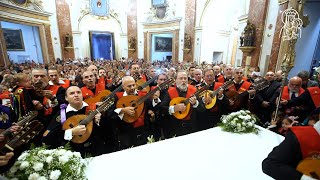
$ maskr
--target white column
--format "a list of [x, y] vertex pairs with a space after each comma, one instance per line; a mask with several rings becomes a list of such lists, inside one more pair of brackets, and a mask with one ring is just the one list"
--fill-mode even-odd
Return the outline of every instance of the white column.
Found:
[[202, 63], [201, 56], [201, 50], [202, 34], [202, 27], [196, 27], [195, 30], [195, 34], [194, 43], [193, 48], [194, 46], [194, 58], [198, 64]]
[[119, 58], [123, 57], [128, 58], [128, 38], [126, 33], [122, 33], [121, 35], [120, 33], [120, 47], [121, 57]]

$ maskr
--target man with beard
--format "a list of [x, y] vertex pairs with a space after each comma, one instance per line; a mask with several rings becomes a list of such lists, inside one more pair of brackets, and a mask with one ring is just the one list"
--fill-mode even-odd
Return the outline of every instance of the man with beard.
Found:
[[[192, 95], [198, 90], [193, 86], [188, 84], [188, 77], [186, 71], [179, 71], [176, 76], [176, 87], [171, 87], [168, 89], [168, 93], [164, 98], [163, 102], [162, 107], [166, 113], [170, 116], [169, 119], [169, 124], [166, 137], [180, 136], [194, 132], [196, 130], [196, 126], [197, 114], [198, 113], [205, 111], [204, 103], [198, 98]], [[185, 111], [187, 107], [184, 103], [180, 103], [175, 105], [170, 106], [169, 104], [172, 99], [177, 97], [181, 97], [190, 98], [189, 102], [191, 106], [188, 115], [183, 119], [178, 119], [173, 116], [173, 113], [180, 111]]]
[[232, 80], [233, 68], [231, 65], [226, 65], [225, 69], [224, 67], [224, 73], [223, 71], [224, 75], [223, 76], [219, 76], [216, 80], [216, 82], [224, 83], [230, 80], [231, 78]]
[[[70, 86], [66, 91], [65, 98], [68, 103], [67, 107], [62, 107], [62, 109], [54, 116], [49, 125], [46, 132], [44, 133], [43, 142], [51, 148], [56, 148], [64, 145], [68, 142], [72, 140], [73, 136], [78, 135], [83, 135], [87, 130], [85, 125], [79, 125], [69, 129], [63, 131], [62, 127], [65, 121], [69, 118], [75, 115], [80, 115], [87, 114], [91, 110], [88, 104], [83, 101], [82, 93], [79, 87], [75, 86]], [[93, 126], [92, 133], [89, 138], [86, 142], [77, 144], [72, 142], [69, 143], [74, 151], [80, 152], [83, 157], [86, 154], [90, 154], [94, 156], [99, 155], [105, 152], [106, 150], [103, 144], [102, 136], [100, 135], [99, 130], [101, 115], [99, 112], [94, 118], [94, 122]]]
[[[229, 102], [227, 97], [223, 94], [224, 90], [222, 89], [221, 89], [218, 94], [216, 98], [216, 103], [211, 109], [207, 109], [203, 112], [198, 114], [199, 116], [196, 118], [200, 119], [196, 122], [197, 124], [197, 130], [199, 131], [211, 128], [215, 126], [216, 126], [220, 119], [222, 114], [226, 113], [226, 111], [224, 111], [222, 107], [227, 107]], [[216, 90], [224, 84], [217, 82], [215, 82], [214, 73], [212, 69], [208, 69], [204, 71], [204, 81], [201, 85], [201, 87], [208, 86], [208, 90], [214, 91]], [[203, 100], [204, 104], [211, 103], [213, 99], [209, 96], [205, 95], [202, 100]]]
[[[301, 87], [302, 83], [302, 79], [298, 77], [292, 77], [289, 81], [288, 86], [284, 86], [281, 97], [281, 100], [293, 100], [301, 95], [305, 90]], [[299, 121], [301, 122], [307, 115], [308, 114], [304, 115], [304, 110], [303, 106], [298, 106], [290, 108], [284, 106], [280, 108], [284, 112], [289, 116], [299, 116]], [[278, 89], [271, 99], [270, 102], [273, 103], [274, 107], [276, 107], [276, 101], [279, 96], [280, 92], [280, 89]]]
[[105, 90], [105, 88], [104, 84], [100, 83], [96, 84], [96, 77], [93, 73], [92, 71], [85, 71], [82, 75], [82, 80], [85, 86], [81, 88], [82, 94], [84, 99], [90, 98], [95, 96], [99, 94], [101, 91]]
[[123, 118], [125, 114], [130, 116], [134, 116], [136, 112], [135, 111], [135, 107], [130, 106], [122, 108], [116, 108], [116, 103], [117, 105], [118, 100], [125, 96], [131, 95], [144, 96], [146, 93], [142, 91], [137, 91], [135, 81], [133, 77], [129, 76], [122, 77], [122, 86], [125, 92], [117, 92], [115, 97], [114, 104], [108, 111], [108, 117], [112, 117], [116, 132], [115, 133], [118, 138], [119, 146], [119, 150], [130, 148], [129, 147], [142, 145], [147, 143], [148, 131], [148, 127], [150, 123], [149, 116], [152, 112], [148, 112], [148, 108], [150, 107], [150, 101], [148, 100], [145, 102], [144, 109], [142, 113], [138, 119], [134, 122], [130, 123], [126, 122]]
[[34, 86], [36, 92], [36, 96], [32, 96], [33, 102], [32, 100], [33, 104], [37, 107], [39, 113], [38, 117], [41, 117], [43, 123], [46, 128], [47, 126], [49, 117], [54, 114], [59, 110], [59, 101], [61, 105], [61, 103], [65, 102], [64, 98], [63, 98], [65, 93], [65, 89], [61, 87], [51, 86], [49, 85], [49, 81], [47, 71], [46, 69], [33, 69], [31, 75], [32, 73], [32, 82]]
[[270, 121], [271, 120], [271, 116], [273, 109], [271, 105], [271, 101], [270, 101], [275, 92], [278, 90], [281, 84], [278, 82], [274, 80], [274, 73], [270, 71], [268, 72], [267, 72], [265, 76], [265, 80], [269, 81], [270, 83], [269, 87], [257, 93], [254, 100], [254, 110], [257, 115], [261, 121], [262, 124], [266, 124], [265, 123]]

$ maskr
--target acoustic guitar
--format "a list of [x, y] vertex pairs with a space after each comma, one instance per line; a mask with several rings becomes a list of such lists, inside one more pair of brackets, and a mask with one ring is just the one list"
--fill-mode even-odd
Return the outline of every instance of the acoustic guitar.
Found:
[[13, 152], [15, 148], [27, 143], [27, 142], [35, 137], [44, 127], [39, 121], [36, 120], [29, 123], [21, 130], [15, 134], [11, 140], [2, 146], [0, 148], [0, 154], [3, 155], [4, 155], [9, 152]]
[[145, 96], [141, 97], [132, 95], [124, 96], [117, 101], [116, 107], [119, 108], [130, 107], [134, 107], [135, 109], [135, 115], [133, 116], [127, 115], [129, 114], [124, 114], [123, 120], [128, 123], [132, 123], [136, 121], [139, 118], [143, 111], [144, 107], [144, 102], [152, 96], [156, 91], [168, 88], [170, 85], [174, 83], [174, 79], [172, 78], [170, 78], [163, 83], [159, 85], [158, 85], [152, 90], [148, 92]]
[[[38, 113], [37, 111], [32, 111], [28, 113], [24, 116], [19, 118], [17, 123], [16, 124], [21, 127], [22, 127], [26, 124], [32, 120], [36, 117], [37, 117]], [[9, 128], [7, 129], [0, 134], [5, 137], [3, 141], [0, 141], [0, 147], [1, 147], [6, 143], [9, 141], [10, 137], [12, 134], [13, 133], [9, 130], [12, 128]]]
[[92, 120], [93, 120], [96, 114], [105, 112], [107, 110], [114, 104], [114, 100], [113, 98], [116, 92], [120, 91], [122, 90], [122, 86], [117, 87], [112, 93], [105, 97], [105, 99], [102, 103], [96, 110], [91, 112], [87, 115], [75, 115], [67, 119], [63, 124], [62, 129], [65, 130], [70, 129], [79, 125], [84, 125], [86, 126], [86, 130], [85, 134], [81, 135], [77, 135], [73, 136], [72, 140], [70, 140], [74, 143], [82, 143], [88, 140], [92, 132], [93, 124]]
[[297, 169], [300, 172], [313, 178], [320, 180], [320, 155], [316, 155], [319, 157], [309, 157], [303, 160], [298, 164]]
[[[234, 104], [228, 107], [232, 110], [235, 110], [240, 108], [241, 104], [245, 104], [246, 99], [245, 97], [246, 93], [243, 93], [249, 91], [247, 90], [240, 93], [236, 92], [238, 91], [231, 90], [226, 92], [227, 97], [234, 102]], [[257, 91], [255, 92], [258, 92], [270, 86], [270, 82], [265, 80], [263, 81], [258, 82], [260, 83], [256, 83], [252, 84], [253, 89]]]
[[216, 103], [216, 96], [222, 88], [223, 89], [227, 89], [231, 84], [232, 86], [233, 82], [234, 81], [230, 80], [226, 82], [221, 86], [217, 89], [213, 91], [207, 90], [202, 93], [201, 93], [200, 97], [209, 96], [211, 97], [212, 101], [210, 103], [206, 103], [205, 106], [206, 109], [211, 109]]
[[206, 90], [207, 90], [208, 86], [204, 86], [202, 87], [196, 91], [193, 95], [190, 96], [190, 98], [180, 97], [173, 98], [170, 102], [169, 105], [172, 106], [183, 103], [184, 104], [186, 105], [186, 110], [184, 111], [178, 111], [174, 113], [173, 112], [173, 116], [177, 118], [177, 119], [181, 119], [185, 118], [188, 114], [190, 110], [190, 103], [189, 101], [191, 97], [196, 96], [198, 98], [200, 94]]

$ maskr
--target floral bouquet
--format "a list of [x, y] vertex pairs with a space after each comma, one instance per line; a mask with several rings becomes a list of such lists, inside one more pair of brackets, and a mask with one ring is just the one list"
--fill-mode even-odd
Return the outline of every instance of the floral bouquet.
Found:
[[239, 110], [241, 111], [233, 112], [227, 115], [223, 115], [221, 118], [221, 122], [222, 121], [219, 125], [222, 129], [223, 130], [227, 132], [238, 133], [253, 133], [258, 134], [259, 130], [259, 129], [255, 127], [255, 123], [258, 121], [257, 117], [247, 110]]
[[31, 150], [26, 151], [21, 154], [13, 166], [7, 173], [7, 177], [11, 179], [17, 179], [40, 180], [72, 180], [76, 179], [79, 180], [86, 179], [85, 175], [84, 170], [88, 162], [82, 158], [79, 152], [74, 152], [67, 150], [62, 147], [52, 150], [48, 150], [44, 147], [39, 147]]

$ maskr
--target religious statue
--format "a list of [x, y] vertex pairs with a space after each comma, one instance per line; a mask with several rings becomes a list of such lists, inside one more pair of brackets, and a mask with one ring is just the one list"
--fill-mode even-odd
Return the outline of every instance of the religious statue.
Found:
[[191, 49], [191, 45], [192, 47], [191, 42], [191, 37], [186, 33], [185, 32], [184, 44], [184, 48], [187, 49]]
[[244, 32], [242, 32], [240, 38], [240, 47], [242, 47], [244, 42]]
[[245, 26], [243, 33], [245, 35], [243, 36], [244, 46], [254, 46], [255, 29], [255, 26], [251, 23], [248, 21], [247, 22], [246, 28]]
[[129, 49], [135, 49], [136, 47], [136, 39], [133, 37], [132, 36], [128, 42], [129, 42]]
[[73, 41], [72, 36], [72, 34], [71, 36], [68, 32], [65, 36], [66, 47], [73, 47], [72, 39]]

